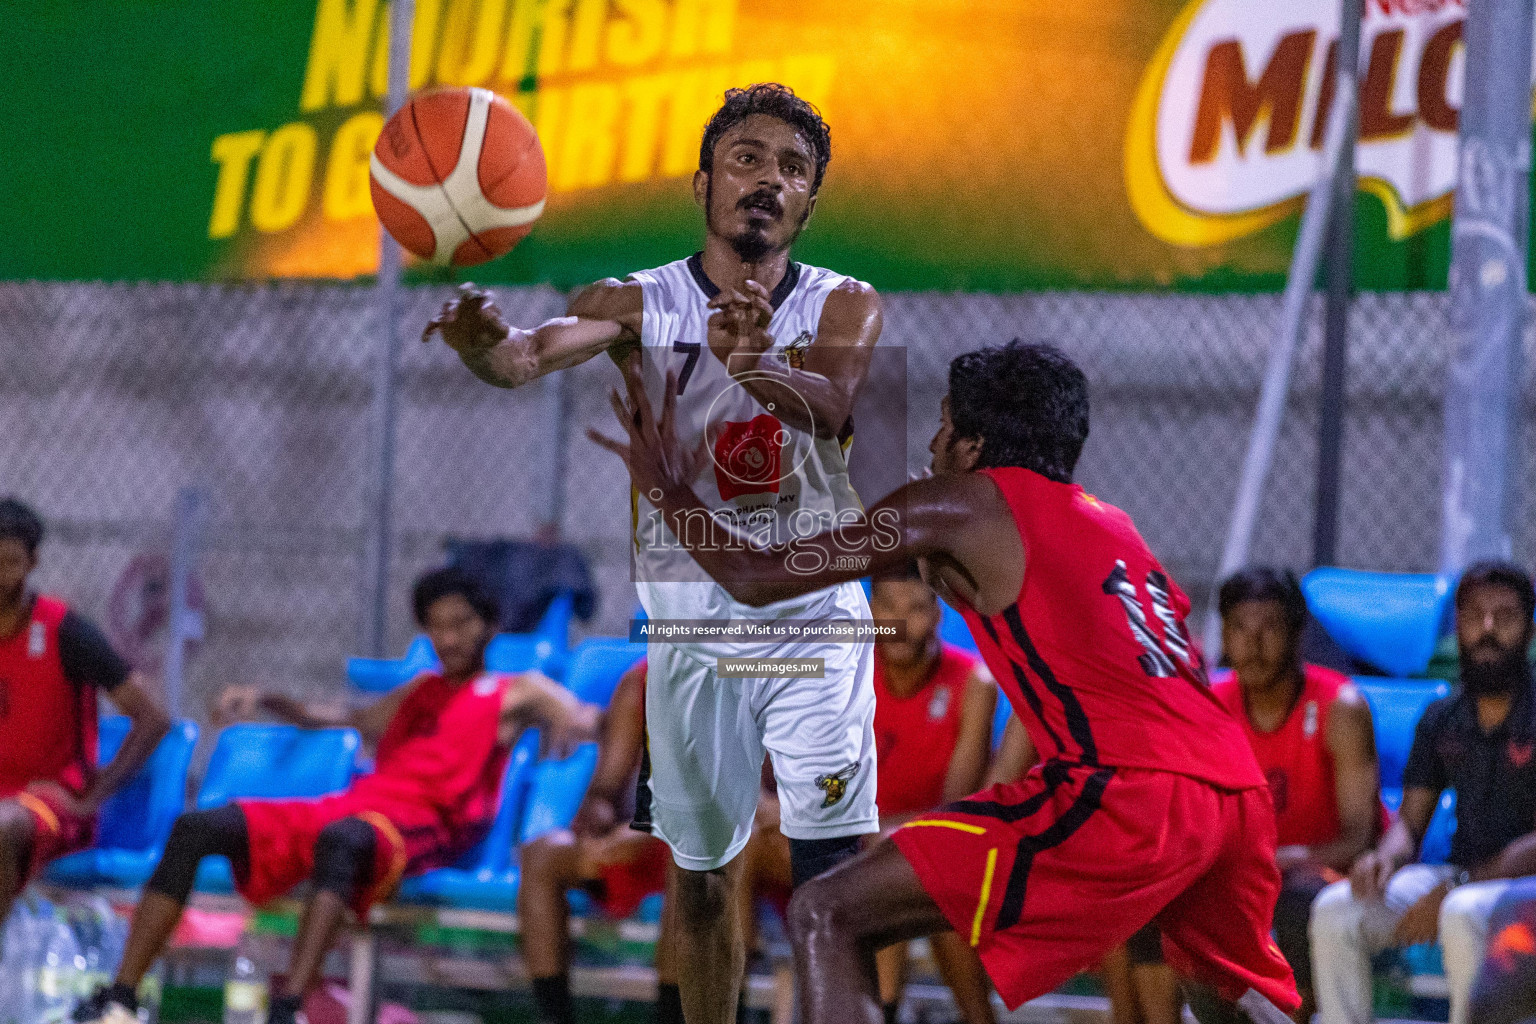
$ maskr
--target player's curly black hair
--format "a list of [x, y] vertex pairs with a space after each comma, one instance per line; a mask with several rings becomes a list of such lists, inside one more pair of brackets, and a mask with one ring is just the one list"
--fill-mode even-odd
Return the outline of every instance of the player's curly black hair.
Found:
[[950, 417], [957, 438], [982, 439], [977, 468], [1012, 466], [1026, 468], [1057, 482], [1069, 483], [1089, 432], [1089, 402], [1086, 376], [1062, 351], [1049, 344], [1015, 339], [1004, 345], [987, 347], [957, 356], [949, 366]]
[[418, 579], [413, 588], [412, 599], [413, 610], [417, 623], [425, 629], [428, 610], [438, 599], [457, 594], [465, 599], [480, 618], [493, 627], [498, 624], [500, 612], [497, 600], [476, 577], [459, 567], [450, 566], [428, 572]]
[[1250, 601], [1273, 601], [1280, 604], [1286, 624], [1293, 638], [1299, 636], [1305, 624], [1307, 609], [1304, 596], [1296, 576], [1290, 571], [1267, 566], [1250, 566], [1235, 573], [1222, 582], [1218, 592], [1218, 612], [1223, 619], [1238, 605]]
[[811, 147], [815, 165], [812, 195], [818, 191], [831, 158], [830, 130], [815, 106], [795, 94], [789, 87], [776, 83], [760, 83], [746, 87], [726, 90], [724, 103], [706, 125], [701, 142], [699, 169], [706, 173], [711, 173], [715, 146], [729, 129], [754, 114], [764, 114], [778, 118], [803, 134]]
[[11, 539], [20, 541], [27, 551], [30, 558], [35, 556], [44, 534], [44, 526], [40, 517], [33, 509], [14, 497], [7, 497], [0, 501], [0, 539]]

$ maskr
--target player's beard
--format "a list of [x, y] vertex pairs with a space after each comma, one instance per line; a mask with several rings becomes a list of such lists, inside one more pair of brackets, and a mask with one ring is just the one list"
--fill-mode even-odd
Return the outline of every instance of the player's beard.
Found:
[[1461, 683], [1471, 696], [1493, 696], [1509, 694], [1529, 684], [1530, 672], [1524, 647], [1499, 649], [1499, 657], [1492, 661], [1482, 661], [1467, 656], [1467, 652], [1463, 652], [1460, 669]]
[[[808, 206], [789, 238], [782, 244], [776, 245], [768, 237], [765, 229], [750, 227], [734, 235], [726, 236], [728, 243], [743, 263], [756, 264], [772, 254], [790, 249], [797, 239], [809, 217], [810, 211]], [[713, 186], [711, 180], [706, 186], [705, 208], [707, 212], [707, 225], [712, 232], [716, 228], [713, 219]]]

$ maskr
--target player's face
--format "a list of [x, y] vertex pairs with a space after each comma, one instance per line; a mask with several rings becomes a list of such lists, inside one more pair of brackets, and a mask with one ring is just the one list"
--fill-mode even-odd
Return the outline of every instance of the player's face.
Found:
[[1490, 584], [1470, 588], [1457, 606], [1457, 631], [1463, 684], [1475, 692], [1503, 692], [1525, 671], [1526, 651], [1530, 643], [1533, 626], [1517, 595], [1504, 585]]
[[744, 262], [755, 262], [774, 252], [785, 250], [793, 243], [814, 209], [815, 197], [811, 191], [815, 175], [815, 161], [807, 138], [787, 123], [770, 115], [754, 114], [727, 130], [716, 145], [710, 174], [695, 174], [695, 199], [704, 206], [709, 232], [728, 241]]
[[941, 424], [929, 446], [932, 472], [936, 475], [971, 471], [975, 466], [980, 454], [980, 442], [975, 439], [957, 437], [950, 411], [950, 398], [946, 395], [941, 402]]
[[492, 628], [462, 595], [450, 594], [439, 598], [427, 608], [425, 629], [442, 665], [444, 676], [453, 679], [465, 678], [481, 670], [484, 647], [492, 636]]
[[896, 641], [879, 641], [881, 655], [887, 662], [898, 665], [910, 665], [921, 661], [936, 643], [940, 616], [937, 600], [932, 590], [922, 580], [895, 580], [877, 582], [873, 585], [870, 603], [872, 617], [877, 620], [904, 620], [906, 640]]
[[1264, 689], [1283, 681], [1294, 672], [1296, 661], [1296, 641], [1286, 620], [1282, 603], [1271, 600], [1242, 601], [1227, 613], [1222, 622], [1222, 637], [1223, 649], [1242, 687], [1252, 689]]
[[22, 594], [26, 580], [36, 565], [35, 557], [29, 553], [26, 547], [20, 540], [12, 538], [2, 538], [0, 542], [0, 605], [14, 603]]

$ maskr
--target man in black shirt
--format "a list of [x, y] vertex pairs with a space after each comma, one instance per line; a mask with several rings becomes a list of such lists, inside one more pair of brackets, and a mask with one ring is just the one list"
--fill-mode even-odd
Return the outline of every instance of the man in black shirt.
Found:
[[[141, 679], [110, 646], [97, 627], [56, 598], [31, 593], [25, 584], [36, 563], [44, 526], [32, 509], [13, 499], [0, 500], [0, 923], [24, 885], [47, 861], [90, 845], [94, 838], [96, 813], [103, 801], [137, 772], [171, 726], [168, 717], [146, 690]], [[110, 764], [97, 767], [97, 692], [103, 692], [131, 721], [130, 731]]]
[[[1323, 1024], [1352, 1024], [1371, 1020], [1370, 956], [1377, 949], [1440, 940], [1450, 991], [1452, 1024], [1467, 1024], [1470, 989], [1486, 945], [1490, 914], [1512, 878], [1536, 872], [1536, 705], [1526, 653], [1535, 632], [1536, 592], [1527, 573], [1506, 562], [1480, 562], [1466, 570], [1456, 592], [1457, 634], [1461, 666], [1460, 689], [1429, 707], [1419, 723], [1404, 775], [1404, 795], [1398, 818], [1377, 846], [1356, 860], [1349, 880], [1331, 885], [1315, 901], [1310, 919], [1317, 1007]], [[1457, 792], [1457, 824], [1448, 865], [1413, 863], [1441, 795], [1449, 787]]]

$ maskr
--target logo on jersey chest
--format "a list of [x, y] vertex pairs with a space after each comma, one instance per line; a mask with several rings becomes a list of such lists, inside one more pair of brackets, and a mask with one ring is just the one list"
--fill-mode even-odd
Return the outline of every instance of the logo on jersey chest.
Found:
[[937, 721], [944, 718], [949, 708], [951, 697], [950, 689], [946, 686], [942, 686], [937, 689], [928, 705], [928, 716], [930, 720]]
[[824, 808], [830, 807], [841, 801], [846, 794], [848, 784], [857, 772], [860, 764], [855, 762], [834, 773], [817, 776], [814, 781], [817, 788], [824, 791], [825, 797], [822, 806]]
[[784, 353], [785, 360], [792, 369], [803, 369], [806, 354], [814, 339], [810, 331], [802, 330], [797, 337], [786, 346]]
[[1305, 707], [1303, 726], [1303, 733], [1305, 739], [1312, 739], [1318, 731], [1319, 723], [1319, 709], [1316, 700], [1309, 700]]
[[746, 422], [728, 421], [721, 425], [714, 444], [714, 467], [717, 485], [722, 500], [730, 500], [738, 496], [780, 492], [782, 451], [789, 437], [781, 422], [774, 416], [763, 413]]

